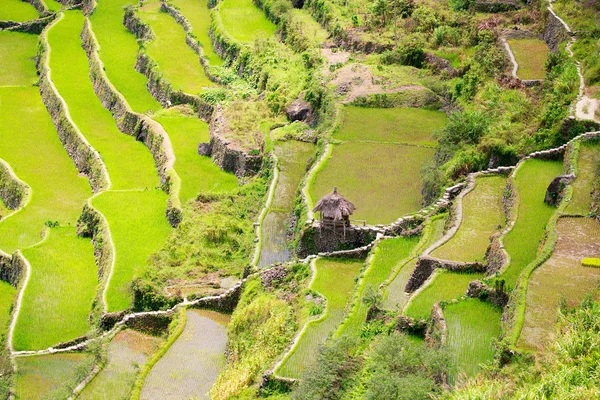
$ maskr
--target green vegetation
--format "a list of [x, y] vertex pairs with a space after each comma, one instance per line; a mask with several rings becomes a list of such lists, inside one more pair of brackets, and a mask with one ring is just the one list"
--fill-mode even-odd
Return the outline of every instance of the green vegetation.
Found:
[[544, 41], [537, 39], [526, 39], [508, 40], [508, 43], [518, 64], [517, 74], [519, 78], [524, 80], [535, 79], [543, 79], [545, 75], [545, 64], [550, 51], [547, 44]]
[[93, 199], [92, 205], [102, 212], [108, 221], [112, 239], [115, 247], [115, 262], [109, 283], [106, 289], [106, 301], [109, 312], [125, 310], [131, 306], [132, 294], [129, 287], [133, 279], [142, 275], [151, 255], [159, 250], [171, 231], [171, 227], [164, 216], [167, 195], [163, 192], [156, 190], [150, 191], [138, 191], [106, 192], [101, 194]]
[[508, 232], [503, 241], [506, 250], [510, 256], [510, 263], [501, 275], [509, 288], [514, 287], [521, 272], [536, 257], [540, 243], [544, 235], [546, 225], [555, 208], [544, 203], [545, 192], [551, 181], [557, 176], [561, 175], [563, 171], [563, 166], [561, 162], [554, 162], [531, 159], [524, 162], [517, 171], [514, 182], [518, 204], [516, 214], [516, 221], [512, 229]]
[[155, 35], [154, 39], [145, 46], [146, 51], [158, 64], [166, 80], [170, 82], [176, 90], [181, 90], [190, 94], [198, 94], [206, 88], [214, 85], [207, 77], [197, 55], [185, 42], [185, 31], [168, 13], [160, 12], [160, 1], [151, 1], [144, 4], [139, 10], [139, 14], [143, 21], [150, 26]]
[[191, 113], [190, 109], [184, 108], [180, 110], [175, 108], [167, 111], [160, 111], [153, 118], [162, 125], [169, 135], [176, 158], [174, 167], [181, 179], [182, 184], [180, 194], [180, 200], [184, 203], [195, 197], [201, 192], [228, 192], [238, 186], [237, 178], [233, 174], [224, 172], [217, 167], [209, 157], [199, 156], [197, 152], [197, 147], [200, 142], [209, 142], [208, 125]]
[[256, 39], [263, 38], [273, 35], [276, 30], [276, 26], [268, 20], [261, 10], [257, 8], [251, 0], [224, 0], [218, 7], [221, 20], [227, 32], [238, 41], [242, 43], [253, 43]]
[[317, 48], [322, 46], [326, 41], [328, 37], [328, 32], [324, 30], [320, 24], [309, 14], [307, 10], [294, 8], [288, 11], [287, 16], [287, 20], [284, 27], [285, 33], [285, 42], [292, 48], [297, 51], [305, 51], [311, 48]]
[[592, 267], [600, 267], [600, 259], [598, 258], [584, 258], [581, 263], [583, 265], [581, 266]]
[[[33, 84], [37, 81], [37, 77], [34, 57], [36, 53], [38, 40], [36, 36], [19, 32], [3, 31], [0, 34], [0, 68], [3, 72], [0, 76], [0, 86], [28, 86]], [[24, 4], [20, 0], [14, 0]]]
[[143, 113], [160, 109], [160, 104], [152, 96], [146, 88], [146, 77], [135, 70], [136, 60], [139, 48], [136, 38], [124, 27], [122, 22], [124, 13], [123, 7], [138, 3], [134, 0], [99, 0], [94, 12], [91, 17], [92, 27], [100, 46], [99, 56], [103, 63], [107, 75], [110, 81], [125, 98], [134, 111]]
[[103, 400], [109, 397], [115, 399], [119, 399], [128, 398], [135, 380], [137, 374], [148, 358], [155, 353], [159, 346], [164, 340], [137, 332], [137, 331], [126, 329], [118, 333], [112, 340], [108, 346], [108, 358], [105, 366], [91, 382], [86, 386], [84, 390], [78, 398], [86, 400]]
[[577, 177], [572, 184], [573, 190], [573, 194], [566, 208], [566, 212], [574, 214], [585, 215], [589, 215], [591, 208], [591, 198], [590, 194], [594, 188], [594, 182], [600, 175], [600, 145], [582, 142], [579, 149], [579, 153], [577, 163]]
[[462, 375], [472, 376], [479, 372], [481, 364], [489, 364], [493, 359], [495, 351], [494, 346], [494, 341], [499, 338], [501, 331], [500, 325], [502, 313], [501, 309], [488, 303], [475, 299], [466, 299], [454, 304], [449, 304], [444, 307], [444, 315], [448, 329], [447, 345], [449, 350], [451, 360], [449, 369], [451, 382], [456, 382], [462, 380]]
[[93, 358], [89, 355], [85, 353], [60, 353], [62, 354], [22, 357], [16, 358], [17, 370], [15, 382], [15, 390], [17, 399], [30, 400], [35, 400], [43, 398], [66, 398], [70, 396], [73, 390], [89, 373], [92, 367]]
[[412, 144], [434, 147], [436, 143], [432, 135], [444, 126], [448, 120], [444, 112], [415, 108], [376, 108], [344, 107], [340, 129], [335, 133], [334, 138], [344, 141], [373, 141], [378, 142]]
[[24, 21], [32, 20], [38, 18], [38, 13], [34, 7], [30, 4], [26, 2], [19, 0], [3, 0], [2, 7], [0, 11], [0, 21], [6, 21], [6, 20], [19, 22]]
[[211, 23], [211, 18], [207, 0], [171, 0], [170, 3], [178, 8], [188, 21], [192, 28], [192, 33], [197, 39], [203, 48], [204, 55], [212, 66], [217, 66], [222, 65], [223, 61], [215, 52], [213, 46], [212, 41], [208, 33]]
[[334, 185], [349, 200], [355, 204], [357, 209], [351, 218], [357, 220], [365, 220], [370, 224], [384, 224], [392, 222], [400, 216], [418, 211], [421, 207], [421, 192], [422, 182], [420, 176], [421, 166], [433, 157], [434, 150], [430, 148], [390, 144], [351, 142], [333, 146], [333, 154], [316, 177], [311, 189], [311, 195], [314, 201], [333, 190]]
[[51, 228], [46, 234], [47, 238], [41, 243], [31, 248], [23, 249], [23, 255], [32, 265], [30, 278], [25, 291], [15, 330], [13, 345], [16, 350], [40, 350], [74, 339], [87, 333], [89, 329], [88, 318], [96, 292], [97, 274], [92, 243], [88, 239], [78, 238], [73, 227]]
[[502, 199], [506, 185], [506, 178], [499, 176], [484, 176], [476, 179], [476, 187], [463, 198], [462, 205], [463, 214], [461, 223], [457, 232], [449, 241], [433, 252], [432, 256], [443, 259], [464, 262], [483, 261], [490, 242], [490, 237], [502, 227], [506, 218], [504, 212]]
[[356, 336], [360, 335], [362, 326], [365, 321], [370, 306], [379, 304], [367, 304], [370, 296], [378, 292], [380, 285], [388, 278], [394, 267], [407, 258], [412, 252], [420, 241], [420, 237], [414, 236], [412, 237], [399, 237], [382, 241], [374, 250], [369, 266], [365, 272], [356, 294], [355, 302], [346, 320], [338, 330], [336, 335], [341, 335], [346, 334]]
[[404, 314], [415, 319], [428, 319], [434, 304], [460, 298], [461, 296], [465, 295], [470, 282], [481, 278], [483, 274], [477, 273], [458, 273], [438, 269], [430, 282], [421, 290], [414, 294], [403, 313]]
[[[346, 306], [351, 298], [356, 278], [364, 262], [353, 260], [319, 259], [315, 263], [316, 274], [309, 288], [326, 298], [326, 308], [322, 316], [315, 320], [308, 322], [299, 341], [286, 357], [285, 363], [276, 371], [279, 375], [296, 378], [301, 377], [303, 373], [316, 359], [317, 349], [325, 342], [327, 338], [343, 320]], [[337, 282], [333, 286], [331, 282]]]
[[0, 325], [2, 329], [6, 329], [9, 325], [14, 300], [16, 296], [16, 289], [7, 282], [2, 281], [0, 284]]

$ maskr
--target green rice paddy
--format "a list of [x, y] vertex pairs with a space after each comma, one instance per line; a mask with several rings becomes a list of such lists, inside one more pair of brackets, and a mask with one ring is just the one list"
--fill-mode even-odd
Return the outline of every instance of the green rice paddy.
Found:
[[476, 299], [466, 299], [455, 304], [449, 304], [444, 309], [444, 315], [447, 325], [447, 345], [450, 353], [451, 367], [448, 380], [455, 384], [462, 374], [469, 377], [480, 371], [480, 365], [490, 363], [494, 356], [494, 340], [498, 338], [501, 332], [501, 319], [502, 313], [501, 309], [490, 304]]
[[299, 341], [277, 372], [281, 376], [296, 378], [301, 377], [303, 372], [316, 358], [319, 346], [323, 344], [329, 336], [343, 320], [347, 304], [352, 297], [353, 289], [355, 285], [355, 278], [363, 265], [362, 261], [352, 260], [318, 259], [315, 264], [316, 274], [310, 288], [325, 297], [327, 301], [326, 309], [319, 319], [308, 323]]
[[517, 172], [514, 182], [518, 200], [517, 219], [512, 229], [508, 232], [503, 241], [506, 250], [511, 258], [510, 264], [501, 275], [509, 288], [514, 287], [521, 272], [536, 257], [540, 243], [544, 235], [546, 225], [555, 208], [544, 203], [546, 189], [553, 179], [563, 173], [563, 167], [562, 162], [531, 159], [524, 162]]
[[567, 213], [583, 215], [588, 215], [591, 209], [591, 198], [590, 194], [594, 188], [594, 183], [600, 173], [600, 145], [582, 142], [580, 146], [578, 161], [578, 168], [577, 177], [572, 184], [573, 190], [572, 198], [566, 208]]
[[21, 0], [2, 0], [2, 7], [0, 7], [0, 21], [6, 21], [6, 20], [18, 22], [26, 21], [35, 19], [39, 17], [36, 9], [29, 3], [25, 2]]
[[490, 242], [490, 237], [503, 226], [505, 219], [502, 199], [506, 185], [506, 178], [499, 176], [484, 176], [476, 179], [476, 187], [463, 198], [462, 205], [463, 216], [459, 229], [451, 239], [433, 252], [432, 256], [443, 259], [464, 262], [483, 261]]
[[120, 332], [113, 338], [108, 347], [108, 359], [106, 365], [84, 390], [78, 398], [84, 400], [107, 400], [128, 398], [140, 369], [144, 366], [149, 357], [153, 355], [164, 341], [163, 339], [143, 334], [136, 331], [127, 329]]
[[57, 11], [63, 8], [63, 5], [56, 0], [42, 0], [40, 1], [44, 2], [50, 11]]
[[[406, 304], [409, 298], [405, 291], [406, 285], [416, 266], [417, 258], [413, 257], [412, 259], [399, 260], [398, 269], [391, 281], [383, 290], [383, 298], [382, 303], [385, 309], [402, 309]], [[418, 248], [423, 250], [430, 246], [443, 236], [445, 224], [447, 219], [446, 216], [432, 219], [425, 227], [419, 243]]]
[[210, 157], [198, 156], [197, 149], [199, 143], [209, 141], [208, 124], [193, 115], [187, 115], [175, 109], [160, 112], [154, 116], [154, 120], [160, 123], [169, 134], [176, 158], [174, 167], [181, 179], [180, 200], [184, 203], [195, 197], [201, 192], [222, 192], [231, 190], [239, 185], [234, 174], [224, 172], [213, 163]]
[[524, 39], [508, 40], [508, 43], [518, 64], [517, 74], [519, 78], [524, 80], [533, 79], [544, 79], [546, 70], [545, 69], [545, 63], [550, 51], [547, 44], [541, 40], [536, 38], [534, 39]]
[[581, 266], [581, 260], [587, 256], [600, 255], [600, 223], [590, 218], [560, 218], [557, 223], [558, 241], [551, 258], [535, 270], [529, 279], [526, 304], [525, 319], [518, 345], [528, 349], [542, 349], [553, 341], [558, 314], [559, 303], [563, 297], [571, 308], [576, 306], [586, 294], [597, 288], [600, 281], [600, 269]]
[[123, 7], [137, 4], [136, 0], [98, 0], [96, 8], [91, 18], [92, 27], [100, 47], [99, 56], [102, 61], [109, 80], [126, 99], [133, 110], [142, 113], [161, 109], [158, 101], [154, 99], [146, 87], [147, 78], [135, 70], [136, 59], [139, 49], [137, 39], [124, 26], [122, 22], [124, 13]]
[[184, 15], [192, 27], [193, 34], [202, 46], [204, 55], [208, 60], [210, 65], [217, 66], [223, 64], [223, 60], [215, 53], [210, 36], [208, 34], [211, 23], [211, 18], [210, 11], [207, 0], [171, 0], [170, 3], [178, 8], [183, 16]]
[[436, 143], [433, 137], [434, 133], [442, 128], [446, 124], [447, 118], [445, 113], [438, 111], [416, 108], [374, 108], [352, 107], [348, 106], [343, 109], [341, 125], [338, 132], [334, 133], [334, 138], [344, 141], [372, 141], [386, 143], [397, 143], [421, 145], [435, 147]]
[[242, 43], [252, 43], [257, 39], [269, 37], [275, 33], [278, 28], [270, 21], [269, 21], [261, 10], [255, 6], [252, 0], [224, 0], [219, 7], [219, 12], [224, 28], [233, 38]]
[[139, 14], [143, 21], [151, 27], [156, 38], [146, 45], [146, 51], [158, 64], [163, 75], [176, 90], [181, 90], [190, 94], [197, 94], [201, 92], [207, 87], [214, 86], [214, 83], [209, 80], [205, 73], [198, 56], [185, 42], [185, 30], [169, 14], [159, 11], [161, 2], [153, 0], [143, 5], [140, 9]]
[[481, 278], [483, 275], [479, 273], [457, 273], [438, 269], [429, 284], [420, 291], [415, 293], [406, 307], [403, 314], [415, 319], [426, 319], [430, 316], [433, 305], [442, 301], [457, 299], [465, 294], [470, 282]]
[[4, 31], [0, 31], [0, 72], [0, 86], [30, 86], [38, 80], [35, 64], [35, 56], [37, 51], [38, 41], [37, 36], [18, 32]]
[[90, 240], [77, 237], [75, 227], [61, 227], [49, 229], [46, 240], [36, 246], [23, 250], [23, 255], [32, 265], [29, 282], [25, 290], [14, 333], [13, 344], [15, 350], [41, 350], [62, 342], [69, 341], [87, 333], [89, 329], [88, 317], [91, 311], [96, 292], [97, 281], [97, 268], [95, 263], [93, 246]]
[[361, 284], [358, 290], [356, 302], [353, 307], [347, 319], [337, 332], [338, 335], [348, 334], [356, 336], [359, 336], [361, 332], [361, 326], [365, 322], [369, 306], [363, 302], [364, 296], [370, 292], [378, 292], [380, 285], [388, 278], [394, 267], [395, 267], [409, 256], [419, 242], [420, 237], [398, 237], [382, 241], [375, 249], [369, 267], [366, 271]]
[[132, 295], [129, 290], [130, 282], [142, 273], [150, 256], [159, 250], [170, 232], [171, 228], [164, 215], [167, 196], [164, 192], [156, 190], [151, 191], [107, 192], [101, 194], [93, 199], [92, 205], [101, 211], [108, 220], [111, 235], [114, 242], [116, 257], [113, 272], [106, 291], [106, 299], [109, 312], [123, 310], [130, 307]]
[[23, 357], [16, 358], [17, 369], [15, 383], [16, 398], [20, 400], [65, 399], [71, 395], [73, 388], [91, 371], [92, 357], [84, 353], [63, 353], [51, 355]]

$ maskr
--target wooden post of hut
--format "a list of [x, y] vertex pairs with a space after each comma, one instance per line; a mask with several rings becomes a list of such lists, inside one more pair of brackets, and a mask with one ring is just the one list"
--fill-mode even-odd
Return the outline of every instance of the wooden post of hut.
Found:
[[320, 212], [321, 227], [332, 225], [335, 233], [335, 228], [338, 224], [342, 225], [344, 238], [346, 237], [346, 227], [350, 225], [350, 217], [356, 209], [353, 203], [350, 202], [337, 192], [337, 187], [334, 188], [333, 192], [326, 195], [318, 201], [313, 211], [316, 212]]

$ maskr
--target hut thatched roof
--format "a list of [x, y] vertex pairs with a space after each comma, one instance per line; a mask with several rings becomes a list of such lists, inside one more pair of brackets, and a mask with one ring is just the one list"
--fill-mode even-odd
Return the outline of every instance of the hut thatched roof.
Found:
[[356, 208], [353, 203], [350, 202], [337, 192], [337, 188], [334, 188], [333, 192], [326, 195], [318, 201], [313, 211], [316, 212], [321, 212], [324, 218], [330, 218], [334, 220], [342, 220], [350, 216], [354, 212]]

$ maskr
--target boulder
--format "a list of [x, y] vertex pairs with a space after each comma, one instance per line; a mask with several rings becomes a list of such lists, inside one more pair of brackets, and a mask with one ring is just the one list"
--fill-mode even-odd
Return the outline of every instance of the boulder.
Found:
[[561, 194], [564, 187], [576, 177], [572, 174], [568, 175], [562, 175], [557, 177], [551, 182], [546, 191], [544, 202], [549, 205], [558, 206], [562, 198]]
[[198, 148], [198, 154], [202, 156], [211, 156], [212, 152], [212, 148], [211, 143], [199, 143]]
[[312, 107], [310, 103], [306, 101], [301, 97], [293, 102], [288, 108], [286, 112], [288, 117], [292, 121], [300, 121], [305, 122], [309, 124], [313, 122], [313, 111]]

